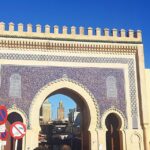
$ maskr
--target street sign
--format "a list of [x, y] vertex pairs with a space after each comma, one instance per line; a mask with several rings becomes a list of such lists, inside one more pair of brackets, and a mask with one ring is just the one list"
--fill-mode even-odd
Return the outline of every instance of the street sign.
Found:
[[7, 120], [7, 114], [8, 116], [7, 111], [7, 110], [5, 106], [1, 105], [0, 106], [0, 125], [4, 124]]
[[0, 133], [0, 140], [5, 141], [8, 137], [8, 132], [6, 131], [2, 133]]
[[1, 125], [0, 126], [0, 133], [5, 132], [6, 128], [6, 126], [7, 125], [3, 124]]
[[16, 139], [20, 139], [24, 137], [26, 133], [26, 126], [21, 122], [17, 122], [13, 123], [10, 127], [10, 133], [12, 137]]

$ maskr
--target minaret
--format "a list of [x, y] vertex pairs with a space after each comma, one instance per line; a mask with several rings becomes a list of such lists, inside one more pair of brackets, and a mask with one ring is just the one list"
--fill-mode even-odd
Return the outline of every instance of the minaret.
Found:
[[57, 120], [61, 121], [62, 120], [64, 119], [64, 109], [63, 102], [61, 100], [59, 103], [59, 106], [57, 110]]
[[43, 120], [44, 124], [48, 124], [49, 121], [51, 121], [51, 104], [48, 99], [46, 99], [42, 106], [42, 112]]

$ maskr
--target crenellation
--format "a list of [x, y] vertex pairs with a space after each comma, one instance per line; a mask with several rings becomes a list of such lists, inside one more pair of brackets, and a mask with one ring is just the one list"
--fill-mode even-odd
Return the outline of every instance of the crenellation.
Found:
[[110, 29], [106, 28], [104, 30], [104, 36], [109, 36], [109, 30]]
[[41, 26], [42, 25], [38, 24], [36, 26], [36, 31], [37, 33], [41, 33]]
[[49, 34], [50, 32], [50, 26], [49, 25], [45, 25], [45, 33]]
[[118, 35], [118, 30], [114, 28], [115, 29], [112, 29], [111, 33], [112, 31], [112, 36], [117, 37]]
[[68, 30], [67, 26], [63, 26], [62, 33], [63, 34], [68, 34]]
[[130, 29], [128, 32], [128, 36], [132, 38], [134, 37], [134, 31]]
[[24, 24], [20, 23], [18, 25], [18, 32], [23, 32], [23, 25]]
[[120, 32], [120, 37], [126, 37], [126, 30], [125, 29], [121, 29]]
[[9, 31], [12, 32], [14, 31], [14, 23], [10, 22], [9, 25]]
[[4, 22], [0, 22], [0, 30], [1, 32], [5, 31], [5, 23]]
[[76, 34], [76, 28], [77, 27], [73, 26], [71, 28], [71, 34], [74, 35]]
[[142, 41], [142, 31], [140, 30], [138, 30], [135, 32], [136, 36], [135, 37]]
[[28, 33], [32, 33], [32, 24], [27, 24], [27, 31]]
[[84, 27], [80, 26], [82, 27], [79, 27], [79, 33], [80, 35], [84, 35], [85, 34], [84, 31]]
[[[58, 38], [65, 39], [85, 40], [98, 41], [112, 41], [133, 42], [142, 42], [142, 32], [139, 30], [136, 31], [132, 30], [127, 31], [123, 29], [122, 28], [119, 32], [117, 29], [113, 29], [111, 30], [107, 28], [103, 29], [98, 28], [94, 29], [91, 27], [90, 27], [86, 29], [83, 26], [79, 27], [79, 33], [77, 32], [77, 28], [74, 26], [71, 27], [71, 32], [67, 32], [69, 31], [68, 27], [64, 26], [62, 28], [62, 33], [59, 29], [59, 26], [55, 25], [53, 28], [55, 29], [52, 31], [51, 32], [51, 28], [49, 25], [45, 25], [45, 29], [46, 30], [42, 31], [42, 26], [39, 24], [38, 24], [34, 27], [32, 27], [32, 24], [27, 24], [27, 28], [24, 28], [24, 25], [21, 23], [18, 24], [18, 28], [16, 31], [14, 23], [9, 23], [9, 27], [8, 30], [6, 30], [4, 22], [0, 22], [0, 36], [8, 36], [26, 37], [46, 38], [53, 38], [60, 39]], [[87, 31], [87, 32], [84, 31], [88, 30]]]
[[101, 29], [97, 27], [96, 30], [96, 36], [101, 36]]
[[54, 34], [58, 34], [59, 32], [59, 28], [56, 24], [54, 27]]
[[88, 35], [91, 36], [93, 35], [93, 28], [92, 27], [88, 27]]

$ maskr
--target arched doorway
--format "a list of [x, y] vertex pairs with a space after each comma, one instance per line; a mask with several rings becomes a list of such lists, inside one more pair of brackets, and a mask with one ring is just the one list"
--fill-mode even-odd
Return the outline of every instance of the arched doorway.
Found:
[[[83, 140], [87, 140], [86, 138], [90, 139], [90, 141], [84, 145], [85, 142], [82, 143], [83, 147], [89, 147], [89, 150], [93, 149], [97, 150], [98, 149], [97, 132], [98, 122], [99, 116], [99, 112], [97, 103], [93, 95], [82, 85], [81, 84], [71, 80], [67, 78], [64, 78], [60, 79], [48, 84], [40, 90], [39, 91], [36, 95], [32, 102], [30, 109], [29, 117], [30, 121], [30, 128], [31, 128], [34, 135], [34, 139], [31, 140], [35, 143], [32, 143], [32, 147], [31, 149], [38, 147], [38, 139], [39, 133], [41, 130], [39, 119], [40, 111], [41, 106], [48, 96], [58, 93], [62, 93], [66, 95], [69, 93], [71, 93], [72, 94], [67, 96], [71, 96], [74, 95], [73, 98], [80, 102], [77, 103], [81, 103], [85, 109], [82, 110], [85, 112], [83, 112], [85, 120], [87, 120], [83, 123], [87, 125], [85, 129], [83, 130], [86, 131], [83, 135], [84, 135]], [[88, 118], [90, 119], [85, 119]]]
[[[41, 128], [40, 135], [45, 136], [45, 138], [41, 138], [43, 142], [40, 142], [40, 146], [50, 147], [50, 149], [60, 149], [66, 146], [70, 147], [71, 150], [90, 150], [90, 135], [88, 130], [90, 122], [90, 118], [89, 109], [81, 96], [72, 90], [66, 88], [62, 88], [50, 94], [43, 103], [42, 107], [41, 108], [41, 112], [42, 112], [40, 116], [41, 124], [40, 122]], [[72, 105], [68, 103], [72, 101], [76, 104], [75, 105], [73, 104], [72, 103], [73, 107], [69, 105]], [[58, 105], [57, 103], [59, 96], [61, 98]], [[50, 115], [53, 114], [56, 113], [55, 117]], [[57, 107], [56, 110], [54, 110], [54, 106]], [[68, 108], [69, 110], [70, 111], [66, 112]], [[47, 119], [47, 116], [51, 116], [49, 117]], [[68, 100], [68, 102], [66, 101], [64, 100]]]
[[123, 147], [122, 142], [122, 134], [120, 129], [121, 127], [121, 119], [114, 113], [112, 113], [108, 115], [105, 122], [107, 128], [106, 137], [106, 146], [107, 150], [123, 150], [122, 145]]
[[[16, 112], [13, 112], [8, 115], [8, 119], [6, 120], [8, 120], [6, 124], [8, 131], [10, 129], [10, 125], [17, 121], [23, 122], [23, 117], [22, 119], [21, 115]], [[15, 149], [15, 139], [13, 138], [9, 135], [7, 140], [7, 144], [5, 148], [5, 150], [10, 150], [8, 149], [12, 150]], [[23, 143], [22, 139], [20, 140], [18, 140], [18, 145], [17, 150], [22, 150], [23, 146], [22, 148], [22, 143]]]

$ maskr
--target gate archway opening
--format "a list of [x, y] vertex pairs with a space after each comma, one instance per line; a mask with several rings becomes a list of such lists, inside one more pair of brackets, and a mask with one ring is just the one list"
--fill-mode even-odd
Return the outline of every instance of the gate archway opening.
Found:
[[108, 115], [105, 121], [106, 126], [107, 130], [106, 135], [106, 144], [107, 150], [123, 150], [123, 143], [121, 127], [122, 125], [121, 118], [120, 120], [119, 116], [114, 113], [112, 113]]
[[[52, 93], [46, 98], [41, 107], [40, 112], [40, 122], [41, 130], [39, 136], [40, 134], [40, 140], [44, 142], [40, 142], [39, 146], [44, 147], [48, 147], [51, 149], [58, 148], [62, 149], [65, 147], [72, 150], [82, 150], [87, 149], [85, 150], [90, 150], [90, 135], [89, 131], [88, 131], [91, 120], [90, 112], [88, 107], [83, 97], [77, 93], [70, 89], [64, 88], [57, 90]], [[76, 104], [74, 108], [70, 107], [71, 108], [67, 115], [64, 114], [65, 109], [64, 106], [68, 104], [63, 104], [63, 101], [60, 101], [58, 106], [57, 112], [53, 112], [53, 105], [51, 105], [49, 100], [52, 97], [58, 97], [58, 95], [63, 95], [63, 97], [68, 97], [68, 100], [73, 102]], [[52, 118], [51, 113], [57, 113], [57, 118]], [[48, 122], [48, 120], [47, 115], [51, 116]], [[53, 98], [52, 99], [52, 101], [58, 101]], [[47, 109], [50, 108], [49, 110]]]
[[[92, 149], [97, 149], [98, 145], [96, 144], [98, 143], [97, 136], [97, 129], [99, 121], [99, 111], [97, 102], [92, 93], [85, 87], [81, 84], [73, 80], [66, 78], [62, 78], [49, 83], [39, 90], [35, 96], [31, 104], [29, 114], [29, 118], [30, 128], [33, 135], [34, 133], [34, 136], [32, 144], [31, 149], [34, 149], [39, 146], [38, 141], [39, 133], [41, 130], [39, 118], [40, 114], [40, 110], [43, 103], [46, 99], [47, 98], [52, 94], [58, 93], [58, 91], [63, 91], [63, 93], [61, 94], [69, 93], [68, 91], [73, 91], [70, 93], [75, 93], [73, 94], [80, 98], [79, 102], [82, 103], [83, 101], [84, 106], [87, 108], [89, 116], [89, 123], [87, 126], [87, 134], [89, 135], [90, 139], [89, 143], [84, 146], [86, 146], [90, 147], [89, 150]], [[87, 117], [87, 113], [84, 117], [86, 119]], [[87, 136], [84, 134], [86, 139]], [[84, 141], [83, 144], [81, 145], [84, 145]]]

